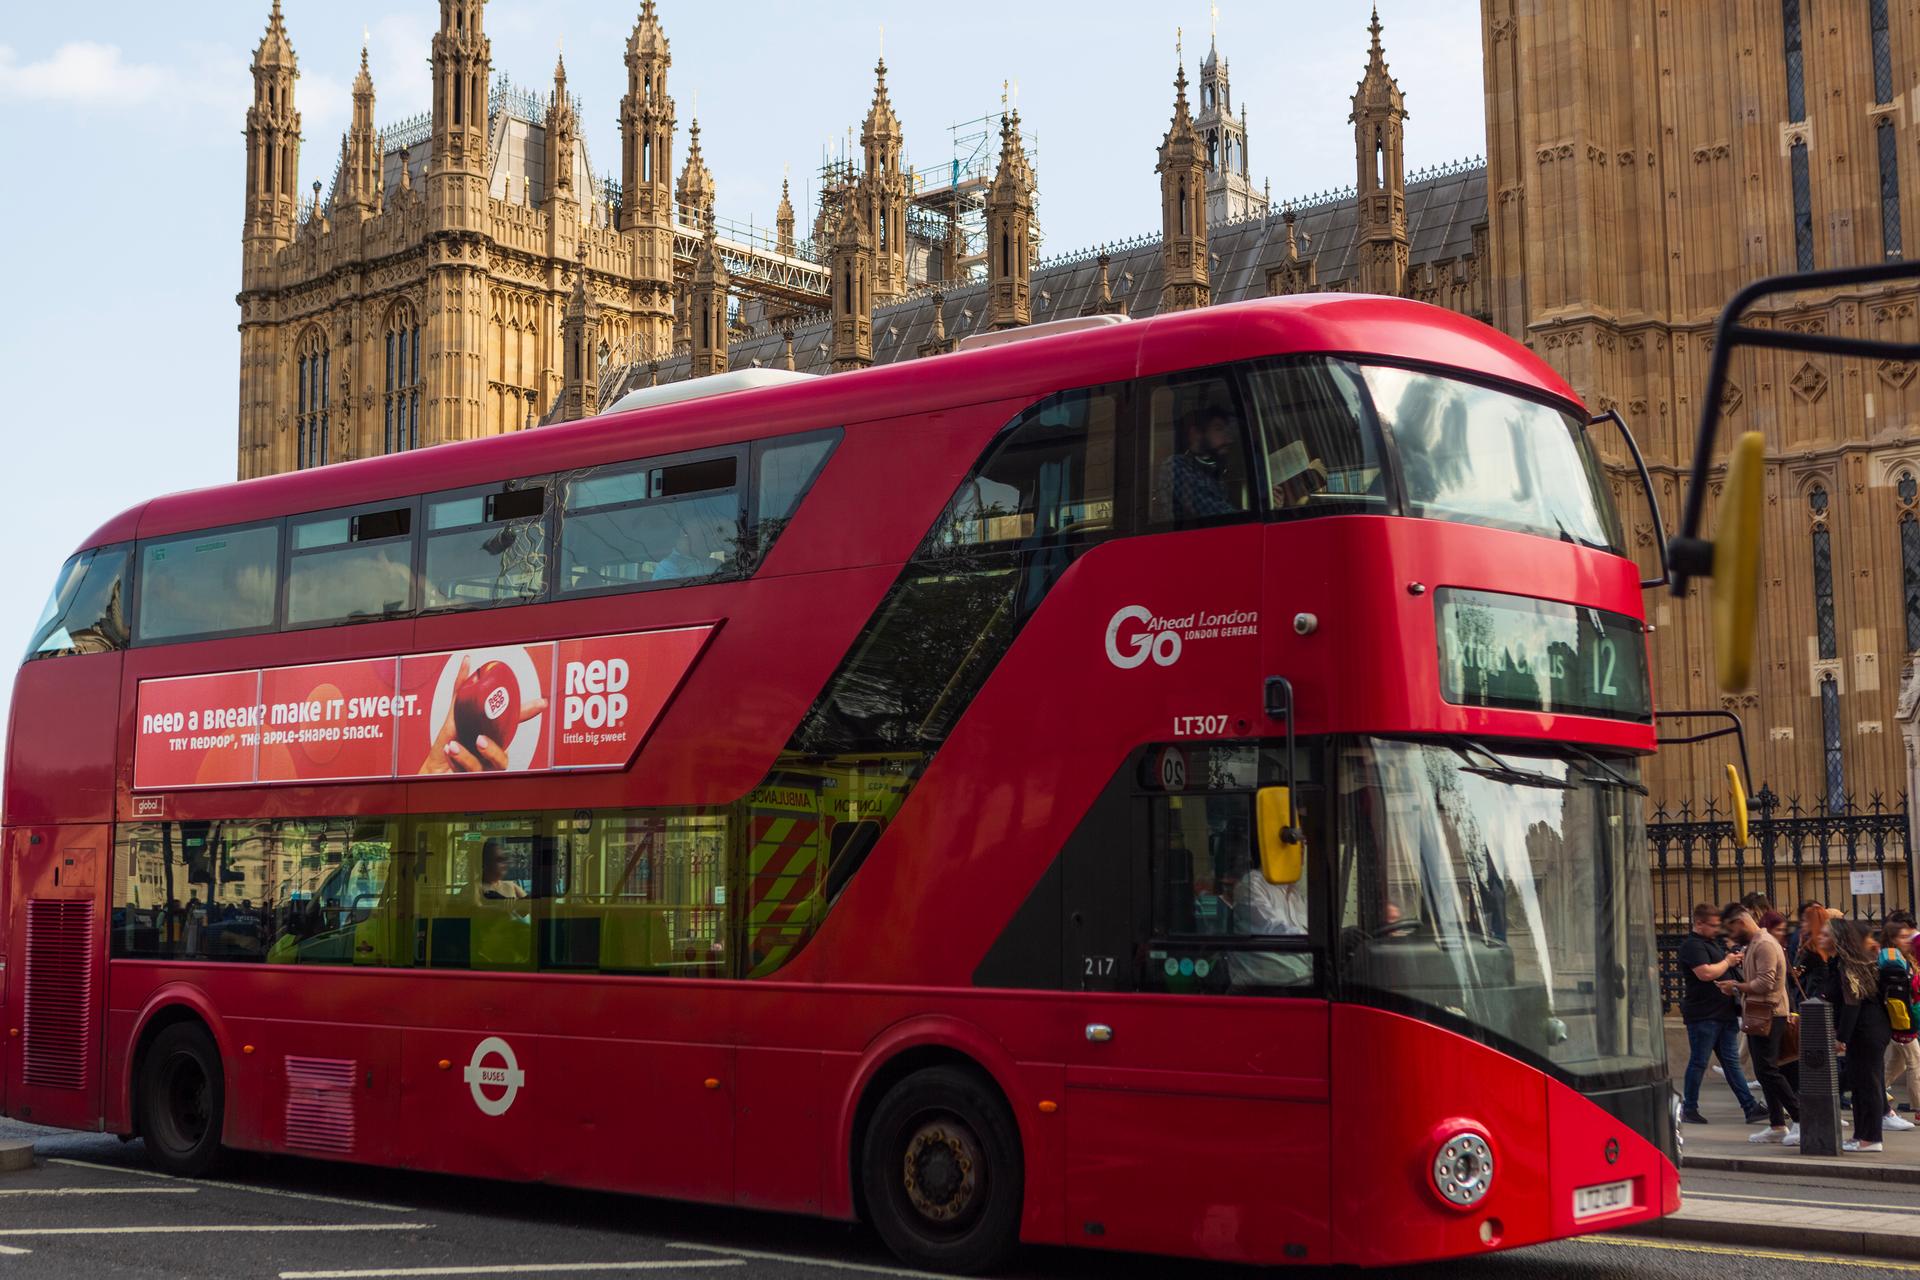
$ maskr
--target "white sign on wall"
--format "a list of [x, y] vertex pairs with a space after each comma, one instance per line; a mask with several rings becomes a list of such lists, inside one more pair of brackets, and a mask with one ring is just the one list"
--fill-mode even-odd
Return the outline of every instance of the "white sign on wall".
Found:
[[1850, 890], [1853, 895], [1878, 895], [1883, 893], [1883, 872], [1879, 870], [1855, 870], [1850, 872]]

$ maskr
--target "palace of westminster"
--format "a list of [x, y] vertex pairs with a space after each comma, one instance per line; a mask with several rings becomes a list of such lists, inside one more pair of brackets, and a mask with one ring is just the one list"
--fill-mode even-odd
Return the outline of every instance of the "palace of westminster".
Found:
[[[1038, 257], [1038, 170], [1017, 110], [981, 124], [971, 154], [929, 174], [911, 170], [881, 62], [856, 155], [827, 165], [806, 239], [784, 190], [771, 234], [718, 217], [715, 183], [691, 120], [680, 159], [669, 42], [654, 0], [643, 0], [625, 47], [618, 178], [594, 176], [562, 63], [544, 97], [495, 81], [482, 0], [440, 0], [430, 114], [380, 130], [364, 51], [331, 188], [301, 191], [296, 53], [274, 0], [247, 117], [238, 474], [247, 477], [584, 417], [633, 386], [756, 366], [826, 373], [938, 354], [972, 332], [1110, 311], [1136, 316], [1270, 295], [1335, 290], [1407, 296], [1469, 314], [1523, 342], [1568, 379], [1594, 412], [1619, 409], [1645, 449], [1669, 532], [1678, 512], [1717, 311], [1740, 286], [1765, 274], [1902, 257], [1902, 226], [1920, 226], [1920, 33], [1906, 0], [1552, 0], [1480, 0], [1487, 159], [1406, 173], [1408, 111], [1373, 18], [1351, 107], [1357, 183], [1350, 191], [1275, 204], [1249, 179], [1247, 114], [1235, 110], [1227, 60], [1210, 47], [1195, 85], [1176, 67], [1167, 132], [1137, 148], [1160, 176], [1162, 234], [1084, 252]], [[1704, 592], [1648, 594], [1655, 693], [1661, 707], [1736, 711], [1746, 723], [1755, 777], [1813, 807], [1906, 789], [1902, 673], [1920, 653], [1920, 393], [1914, 365], [1751, 350], [1735, 355], [1722, 406], [1729, 429], [1764, 432], [1768, 507], [1760, 660], [1751, 692], [1718, 694]], [[1920, 335], [1913, 287], [1820, 293], [1753, 315], [1756, 324], [1911, 341]], [[1656, 803], [1712, 795], [1724, 750], [1663, 751], [1649, 771]], [[1623, 448], [1600, 436], [1636, 557], [1652, 572], [1657, 535]]]

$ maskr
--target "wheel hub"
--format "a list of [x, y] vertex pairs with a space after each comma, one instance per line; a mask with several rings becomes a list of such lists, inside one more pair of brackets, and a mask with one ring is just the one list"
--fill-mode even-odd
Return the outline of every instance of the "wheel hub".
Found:
[[936, 1122], [922, 1126], [908, 1143], [904, 1161], [904, 1182], [908, 1197], [917, 1212], [932, 1222], [952, 1223], [974, 1205], [978, 1184], [977, 1173], [982, 1163], [981, 1154], [971, 1132], [950, 1122]]

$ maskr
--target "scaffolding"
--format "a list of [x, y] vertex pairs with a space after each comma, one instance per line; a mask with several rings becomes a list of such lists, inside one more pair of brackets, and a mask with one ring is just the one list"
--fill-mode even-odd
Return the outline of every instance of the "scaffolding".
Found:
[[[957, 226], [961, 249], [958, 280], [940, 280], [944, 284], [966, 284], [984, 278], [986, 262], [986, 198], [998, 165], [1000, 112], [950, 125], [950, 158], [943, 164], [931, 169], [909, 168], [907, 223], [910, 287], [934, 282], [933, 273], [944, 260], [946, 247]], [[810, 257], [821, 262], [830, 250], [832, 235], [860, 175], [851, 133], [836, 153], [824, 152], [817, 176], [817, 198]], [[1039, 135], [1023, 131], [1022, 143], [1029, 167], [1038, 173]], [[1041, 240], [1036, 191], [1031, 241], [1036, 262]]]

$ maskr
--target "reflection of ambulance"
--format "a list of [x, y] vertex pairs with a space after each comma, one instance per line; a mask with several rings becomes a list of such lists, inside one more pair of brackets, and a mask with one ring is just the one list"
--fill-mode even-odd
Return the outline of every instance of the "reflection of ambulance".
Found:
[[777, 766], [763, 785], [747, 795], [747, 904], [743, 953], [747, 977], [774, 971], [806, 940], [831, 901], [871, 850], [896, 812], [922, 756], [914, 753], [836, 757], [832, 763], [801, 758]]

